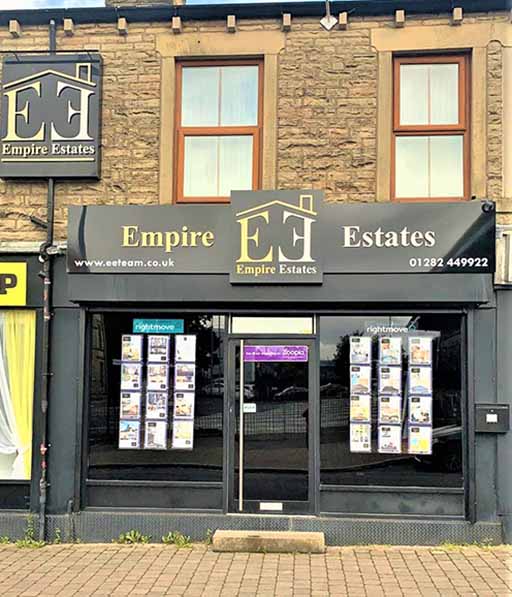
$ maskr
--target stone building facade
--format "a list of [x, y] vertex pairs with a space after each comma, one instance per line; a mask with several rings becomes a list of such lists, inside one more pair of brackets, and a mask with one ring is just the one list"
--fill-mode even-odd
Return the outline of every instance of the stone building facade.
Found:
[[[350, 16], [347, 28], [324, 31], [316, 17], [293, 16], [290, 31], [282, 32], [282, 18], [238, 18], [234, 33], [228, 33], [225, 19], [202, 21], [183, 17], [180, 32], [174, 34], [170, 22], [128, 22], [128, 33], [120, 36], [115, 19], [105, 24], [76, 21], [72, 37], [58, 27], [57, 51], [98, 50], [104, 59], [102, 175], [99, 183], [58, 183], [56, 220], [58, 240], [65, 240], [66, 207], [71, 204], [154, 204], [173, 202], [173, 186], [161, 170], [172, 168], [172, 157], [163, 154], [162, 147], [173, 134], [164, 121], [169, 113], [169, 86], [165, 87], [169, 73], [165, 57], [184, 58], [198, 54], [193, 48], [203, 46], [198, 52], [205, 57], [204, 45], [226, 57], [230, 51], [245, 54], [264, 51], [267, 37], [278, 59], [273, 76], [276, 88], [271, 100], [277, 103], [270, 122], [275, 137], [264, 150], [273, 162], [262, 188], [296, 188], [300, 186], [325, 190], [327, 201], [389, 202], [391, 78], [390, 56], [395, 45], [397, 51], [435, 51], [473, 48], [473, 93], [472, 196], [496, 200], [498, 213], [511, 211], [511, 200], [504, 187], [504, 53], [510, 45], [510, 15], [506, 10], [464, 14], [462, 25], [454, 25], [452, 14], [407, 14], [404, 28], [397, 28], [394, 15]], [[0, 222], [2, 241], [41, 241], [41, 232], [19, 213], [45, 218], [46, 194], [45, 184], [0, 181], [0, 194], [3, 217]], [[20, 15], [21, 35], [15, 38], [9, 33], [6, 18], [0, 31], [0, 51], [5, 52], [43, 51], [48, 48], [48, 27], [24, 24]], [[121, 17], [123, 6], [144, 2], [116, 2]], [[510, 213], [503, 213], [497, 221], [510, 223]], [[421, 40], [421, 48], [416, 48], [415, 39]]]
[[[330, 3], [335, 22], [329, 30], [320, 23], [325, 14], [324, 2], [188, 5], [183, 1], [108, 0], [103, 8], [0, 12], [0, 53], [7, 59], [49, 52], [51, 19], [56, 25], [56, 55], [99, 53], [102, 59], [101, 174], [98, 180], [19, 178], [0, 178], [0, 348], [8, 344], [10, 320], [29, 315], [35, 374], [32, 422], [17, 430], [0, 416], [0, 432], [9, 431], [9, 453], [0, 452], [0, 535], [22, 536], [29, 510], [39, 517], [39, 536], [50, 539], [64, 528], [64, 539], [108, 540], [132, 527], [157, 537], [175, 528], [198, 539], [214, 528], [324, 530], [330, 543], [498, 542], [512, 538], [511, 434], [508, 430], [512, 307], [512, 127], [512, 24], [507, 0], [418, 1]], [[184, 271], [116, 270], [75, 272], [70, 255], [104, 242], [103, 226], [125, 224], [177, 225], [171, 234], [191, 233], [184, 212], [228, 238], [241, 222], [220, 217], [221, 201], [197, 201], [195, 206], [181, 206], [178, 170], [183, 143], [177, 119], [183, 68], [209, 61], [251, 61], [259, 67], [258, 94], [257, 166], [252, 166], [253, 191], [314, 192], [291, 205], [305, 222], [314, 217], [313, 199], [324, 193], [321, 217], [359, 217], [374, 239], [398, 220], [404, 237], [417, 239], [397, 248], [396, 239], [378, 246], [420, 266], [417, 271], [400, 269], [391, 257], [353, 251], [329, 254], [322, 275], [307, 283], [273, 279], [243, 284], [221, 262], [228, 252], [221, 237], [212, 251]], [[169, 327], [168, 354], [176, 349], [175, 334], [197, 337], [196, 445], [174, 451], [173, 432], [165, 436], [169, 449], [143, 450], [143, 441], [130, 452], [121, 445], [120, 412], [122, 341], [136, 335], [135, 321]], [[397, 130], [397, 73], [402, 60], [458, 64], [461, 125], [434, 130], [433, 136], [455, 130], [464, 142], [463, 196], [396, 199], [394, 136], [427, 135], [427, 128]], [[370, 335], [366, 366], [381, 371], [380, 330], [390, 330], [400, 345], [397, 367], [414, 340], [428, 338], [424, 365], [434, 372], [430, 420], [430, 450], [406, 452], [412, 419], [402, 412], [404, 434], [392, 455], [377, 437], [379, 390], [371, 407], [373, 454], [352, 454], [349, 367], [354, 366], [348, 347], [353, 338]], [[477, 260], [494, 265], [494, 211], [497, 224], [497, 271], [460, 270], [456, 275], [421, 262], [422, 217], [448, 238], [441, 258], [470, 249], [486, 252]], [[297, 350], [306, 358], [269, 372], [258, 397], [257, 361], [245, 361], [244, 343]], [[247, 442], [260, 465], [244, 487], [244, 455], [239, 436], [244, 414], [257, 416]], [[1, 302], [13, 281], [10, 265], [26, 266], [26, 303]], [[4, 369], [16, 379], [18, 360], [0, 359], [0, 406], [5, 397]], [[288, 254], [307, 238], [295, 232], [290, 246], [278, 235], [275, 253]], [[23, 457], [30, 473], [2, 482], [7, 470]], [[287, 497], [242, 498], [250, 490], [286, 491]], [[152, 256], [161, 230], [147, 232], [146, 256]], [[316, 245], [339, 249], [337, 231], [331, 231]], [[47, 221], [51, 221], [52, 188], [55, 192], [55, 236], [49, 241]], [[202, 248], [183, 235], [181, 243], [197, 252], [214, 244], [210, 235]], [[409, 352], [403, 366], [403, 386], [410, 382]], [[129, 405], [140, 413], [149, 409], [140, 397]], [[68, 228], [68, 207], [81, 217]], [[277, 483], [265, 476], [276, 462]], [[222, 196], [226, 217], [235, 205]], [[169, 396], [164, 417], [170, 421], [173, 405]], [[264, 196], [271, 206], [291, 204]], [[102, 221], [95, 208], [110, 206]], [[134, 247], [129, 231], [121, 246]], [[251, 406], [244, 412], [244, 394]]]

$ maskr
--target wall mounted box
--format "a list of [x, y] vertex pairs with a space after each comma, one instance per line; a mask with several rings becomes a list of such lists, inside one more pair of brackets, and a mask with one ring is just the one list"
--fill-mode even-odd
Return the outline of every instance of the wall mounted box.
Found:
[[476, 432], [481, 433], [504, 433], [510, 430], [510, 409], [509, 405], [497, 404], [475, 404], [475, 417], [476, 421], [475, 428]]

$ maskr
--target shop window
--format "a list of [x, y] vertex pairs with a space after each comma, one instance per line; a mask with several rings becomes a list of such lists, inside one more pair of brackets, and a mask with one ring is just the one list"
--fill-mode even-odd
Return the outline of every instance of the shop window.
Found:
[[[225, 318], [221, 315], [140, 314], [113, 312], [93, 315], [91, 321], [91, 346], [89, 364], [88, 445], [88, 479], [139, 481], [222, 481], [224, 378], [223, 350]], [[163, 327], [161, 332], [134, 332], [134, 319], [148, 319], [178, 322], [177, 334]], [[193, 338], [194, 348], [181, 356], [177, 355], [184, 337]], [[185, 393], [178, 389], [178, 384], [188, 383]], [[186, 364], [180, 365], [182, 356]]]
[[464, 55], [445, 56], [394, 57], [393, 155], [392, 198], [396, 200], [448, 200], [467, 199], [469, 195], [469, 146], [468, 57]]
[[321, 483], [331, 485], [411, 486], [461, 488], [463, 484], [462, 443], [463, 439], [462, 414], [464, 400], [462, 394], [462, 320], [459, 316], [430, 314], [417, 316], [369, 317], [321, 317], [320, 322], [320, 353]]
[[33, 404], [35, 365], [35, 332], [36, 320], [35, 311], [0, 311], [0, 479], [21, 480], [31, 480]]
[[253, 60], [243, 61], [186, 62], [177, 64], [177, 108], [176, 112], [177, 150], [177, 202], [228, 202], [232, 190], [254, 190], [259, 187], [260, 173], [260, 152], [262, 117], [262, 62]]

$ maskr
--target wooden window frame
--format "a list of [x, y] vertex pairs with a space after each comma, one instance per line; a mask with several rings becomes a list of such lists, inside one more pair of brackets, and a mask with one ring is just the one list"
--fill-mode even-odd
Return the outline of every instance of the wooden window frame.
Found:
[[[393, 109], [392, 122], [393, 126], [391, 154], [391, 200], [397, 202], [453, 202], [466, 200], [470, 199], [470, 168], [471, 160], [470, 127], [471, 118], [470, 113], [470, 55], [466, 53], [442, 54], [444, 55], [430, 54], [418, 56], [404, 55], [393, 56]], [[413, 137], [424, 136], [463, 136], [463, 195], [459, 197], [396, 197], [396, 138], [407, 136]], [[400, 66], [406, 64], [448, 64], [459, 64], [459, 82], [458, 86], [459, 96], [459, 122], [455, 124], [441, 125], [400, 125]]]
[[[251, 136], [253, 140], [252, 190], [257, 190], [261, 187], [262, 167], [261, 153], [263, 133], [262, 129], [263, 119], [263, 59], [257, 58], [252, 59], [190, 60], [176, 62], [176, 99], [175, 122], [175, 145], [176, 149], [175, 162], [175, 193], [176, 203], [190, 204], [199, 203], [230, 203], [230, 197], [204, 197], [198, 196], [184, 197], [184, 169], [185, 137], [196, 136]], [[198, 67], [214, 67], [216, 66], [258, 66], [258, 97], [257, 124], [253, 126], [182, 127], [181, 123], [182, 109], [182, 78], [183, 68]]]

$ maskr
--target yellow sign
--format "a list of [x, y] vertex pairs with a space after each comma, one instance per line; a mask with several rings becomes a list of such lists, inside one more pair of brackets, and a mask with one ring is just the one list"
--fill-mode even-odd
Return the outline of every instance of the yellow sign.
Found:
[[27, 302], [27, 266], [26, 262], [0, 262], [0, 306], [25, 306]]

